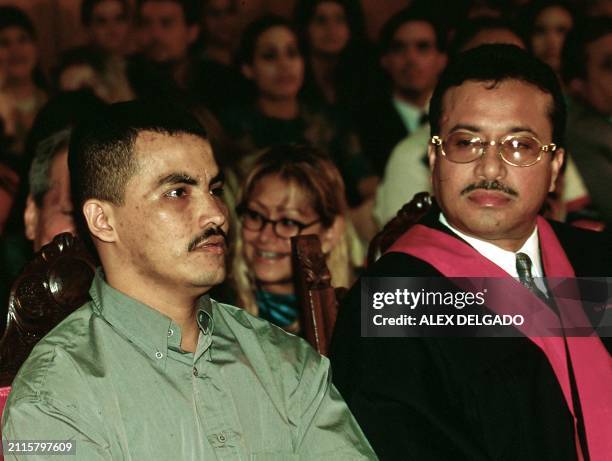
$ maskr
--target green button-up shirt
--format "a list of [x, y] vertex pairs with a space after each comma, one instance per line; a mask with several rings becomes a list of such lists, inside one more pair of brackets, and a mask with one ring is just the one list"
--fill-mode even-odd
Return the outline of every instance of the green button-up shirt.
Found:
[[218, 303], [204, 295], [199, 301], [197, 317], [200, 330], [196, 354], [181, 351], [181, 330], [171, 319], [110, 287], [98, 272], [90, 289], [91, 301], [72, 314], [37, 345], [16, 378], [3, 415], [2, 435], [5, 440], [74, 440], [77, 460], [106, 460], [355, 460], [376, 458], [349, 410], [331, 382], [328, 362], [302, 340], [238, 308]]

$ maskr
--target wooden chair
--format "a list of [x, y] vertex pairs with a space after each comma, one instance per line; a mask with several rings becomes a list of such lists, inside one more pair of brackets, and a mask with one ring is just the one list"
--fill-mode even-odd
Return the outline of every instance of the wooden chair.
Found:
[[[327, 355], [336, 319], [339, 302], [346, 292], [346, 288], [332, 288], [331, 283], [331, 276], [318, 237], [314, 235], [299, 235], [291, 239], [293, 271], [295, 284], [301, 312], [301, 324], [304, 336], [309, 343], [322, 355]], [[393, 242], [422, 217], [431, 207], [432, 199], [428, 193], [424, 192], [418, 194], [398, 212], [397, 216], [391, 221], [375, 236], [370, 245], [368, 253], [368, 265], [373, 263], [377, 257], [389, 248]]]
[[428, 212], [432, 205], [433, 199], [431, 195], [427, 192], [420, 192], [415, 195], [412, 200], [404, 205], [398, 212], [394, 218], [385, 225], [381, 231], [376, 234], [369, 245], [367, 259], [367, 265], [370, 266], [404, 233], [422, 217]]
[[25, 268], [13, 284], [10, 294], [6, 329], [0, 341], [0, 387], [10, 386], [15, 375], [37, 342], [69, 314], [90, 299], [88, 293], [95, 271], [95, 261], [78, 239], [67, 232], [55, 237], [53, 241], [42, 248]]
[[327, 355], [337, 315], [338, 301], [346, 291], [346, 287], [335, 289], [331, 286], [331, 275], [326, 263], [325, 256], [322, 251], [319, 238], [315, 235], [299, 235], [291, 239], [293, 271], [297, 295], [301, 312], [301, 327], [305, 338], [321, 355]]

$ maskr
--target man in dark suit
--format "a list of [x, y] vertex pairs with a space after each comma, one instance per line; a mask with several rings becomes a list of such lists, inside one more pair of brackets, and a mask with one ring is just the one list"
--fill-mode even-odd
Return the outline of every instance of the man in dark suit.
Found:
[[154, 99], [163, 94], [172, 97], [182, 96], [188, 101], [202, 104], [215, 115], [224, 107], [244, 95], [244, 82], [236, 71], [215, 61], [199, 59], [193, 49], [200, 31], [201, 6], [194, 0], [138, 0], [137, 6], [138, 31], [142, 53], [130, 58], [128, 65], [128, 77], [137, 97]]
[[[612, 451], [612, 373], [609, 339], [592, 338], [520, 336], [509, 338], [422, 337], [416, 338], [361, 338], [360, 333], [361, 284], [356, 284], [347, 296], [338, 316], [331, 354], [335, 382], [381, 459], [456, 460], [605, 460]], [[496, 277], [516, 286], [507, 295], [508, 303], [525, 293], [534, 299], [533, 277], [606, 276], [610, 271], [610, 236], [554, 225], [538, 216], [548, 192], [552, 191], [563, 161], [565, 110], [562, 93], [552, 70], [517, 47], [509, 45], [487, 45], [462, 54], [443, 72], [430, 104], [432, 139], [428, 153], [436, 204], [418, 224], [409, 229], [365, 275], [371, 277]], [[550, 290], [538, 293], [549, 300], [549, 306], [537, 298], [546, 315], [560, 323], [557, 299]]]
[[573, 97], [568, 112], [567, 148], [575, 163], [589, 194], [592, 206], [599, 218], [610, 228], [612, 224], [612, 203], [610, 191], [610, 181], [612, 177], [612, 75], [611, 71], [612, 49], [612, 18], [606, 17], [588, 18], [571, 31], [564, 45], [562, 72], [565, 81]]
[[387, 160], [394, 146], [426, 121], [427, 106], [438, 77], [446, 63], [444, 30], [435, 18], [435, 13], [420, 6], [406, 8], [393, 16], [383, 27], [380, 39], [380, 64], [389, 78], [390, 86], [389, 93], [378, 99], [366, 102], [356, 116], [357, 127], [364, 151], [369, 158], [376, 174], [382, 178]]

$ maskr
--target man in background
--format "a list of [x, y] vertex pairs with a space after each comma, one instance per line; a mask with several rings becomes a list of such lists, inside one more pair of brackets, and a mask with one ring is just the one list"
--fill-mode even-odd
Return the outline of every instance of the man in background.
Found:
[[446, 64], [446, 56], [445, 51], [446, 39], [444, 31], [432, 12], [420, 6], [406, 8], [393, 16], [383, 27], [380, 38], [380, 65], [388, 76], [390, 87], [389, 92], [379, 99], [366, 103], [356, 115], [357, 132], [360, 138], [364, 152], [379, 177], [383, 176], [388, 158], [395, 145], [427, 121], [427, 107], [438, 77]]
[[157, 98], [163, 93], [171, 94], [178, 89], [186, 99], [202, 104], [214, 114], [243, 94], [243, 84], [240, 75], [228, 67], [211, 60], [203, 60], [197, 57], [194, 48], [200, 32], [201, 6], [196, 0], [139, 0], [137, 8], [138, 35], [143, 59], [133, 59], [129, 71], [130, 80], [137, 96]]
[[610, 183], [612, 176], [612, 17], [591, 18], [580, 24], [568, 35], [563, 54], [562, 75], [572, 96], [568, 114], [567, 148], [575, 163], [590, 197], [591, 206], [596, 213], [590, 217], [603, 221], [608, 227], [612, 226], [612, 205]]
[[26, 237], [33, 243], [33, 248], [35, 252], [48, 243], [57, 235], [64, 232], [75, 233], [75, 228], [73, 216], [74, 212], [70, 192], [70, 183], [68, 169], [68, 147], [70, 136], [70, 130], [64, 130], [49, 137], [38, 144], [29, 172], [29, 183], [30, 189], [27, 200], [24, 214], [25, 230]]

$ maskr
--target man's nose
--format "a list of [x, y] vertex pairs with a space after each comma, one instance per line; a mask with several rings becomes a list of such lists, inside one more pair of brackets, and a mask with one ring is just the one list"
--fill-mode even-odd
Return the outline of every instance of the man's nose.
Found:
[[217, 227], [223, 227], [226, 223], [228, 219], [228, 209], [224, 202], [220, 199], [209, 194], [204, 194], [205, 196], [200, 205], [199, 212], [199, 219], [200, 227], [204, 228], [213, 224]]
[[497, 142], [490, 142], [484, 146], [484, 153], [480, 158], [476, 160], [475, 173], [480, 178], [488, 180], [494, 180], [503, 178], [506, 174], [507, 170], [506, 171], [507, 166], [500, 153], [501, 147]]

